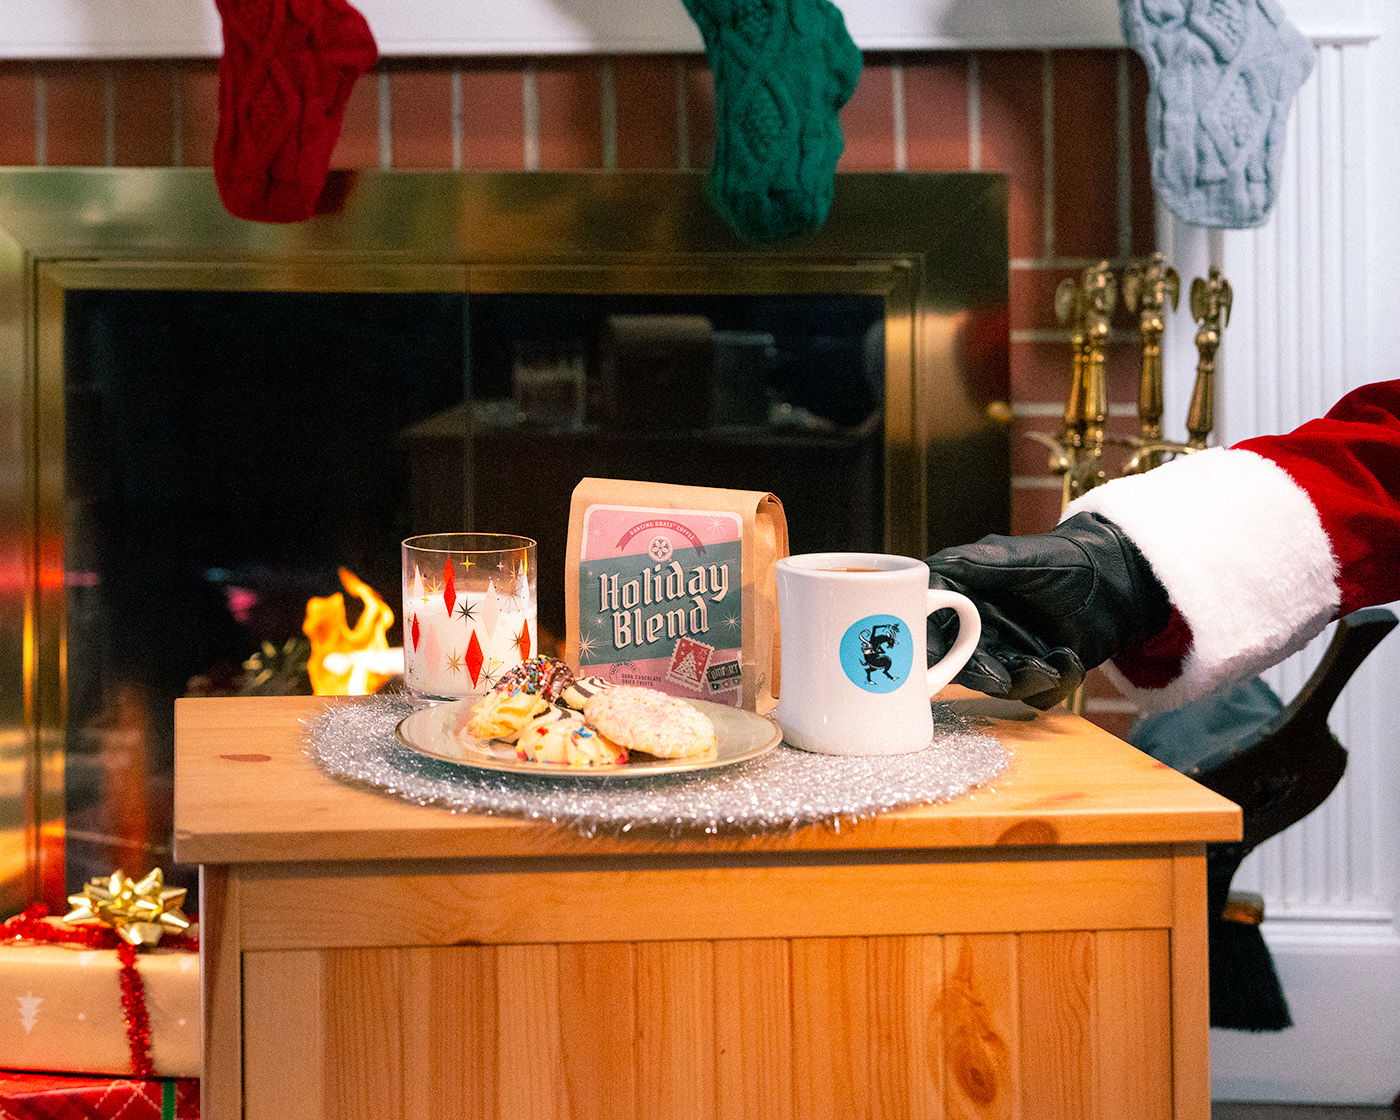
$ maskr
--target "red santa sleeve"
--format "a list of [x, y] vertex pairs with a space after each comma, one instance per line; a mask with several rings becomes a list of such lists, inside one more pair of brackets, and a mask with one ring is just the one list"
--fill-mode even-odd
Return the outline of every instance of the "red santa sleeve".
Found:
[[1139, 548], [1168, 593], [1174, 612], [1164, 631], [1121, 653], [1104, 670], [1129, 698], [1148, 711], [1173, 709], [1280, 661], [1315, 637], [1332, 619], [1361, 607], [1400, 599], [1400, 380], [1364, 386], [1347, 395], [1325, 415], [1285, 435], [1260, 437], [1183, 457], [1146, 474], [1116, 480], [1073, 502], [1064, 513], [1096, 512], [1116, 522]]

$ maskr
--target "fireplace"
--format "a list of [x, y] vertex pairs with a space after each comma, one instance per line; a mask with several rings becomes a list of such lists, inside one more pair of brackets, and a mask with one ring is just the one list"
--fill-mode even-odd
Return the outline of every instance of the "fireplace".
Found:
[[[305, 600], [338, 591], [337, 567], [352, 569], [397, 609], [397, 541], [410, 533], [463, 527], [524, 532], [541, 540], [541, 598], [560, 604], [568, 491], [588, 473], [772, 490], [786, 503], [794, 551], [846, 545], [914, 555], [1009, 526], [1006, 181], [996, 174], [841, 175], [830, 220], [818, 234], [764, 249], [738, 242], [706, 204], [701, 176], [685, 173], [364, 173], [336, 179], [337, 211], [292, 228], [241, 223], [222, 211], [207, 170], [0, 170], [0, 369], [5, 370], [4, 589], [0, 604], [0, 672], [6, 676], [0, 822], [0, 909], [40, 896], [55, 902], [90, 874], [164, 866], [172, 881], [186, 882], [169, 858], [170, 702], [185, 692], [289, 687], [277, 656], [298, 639]], [[541, 624], [561, 639], [563, 622], [542, 604]], [[258, 686], [241, 662], [265, 669]]]

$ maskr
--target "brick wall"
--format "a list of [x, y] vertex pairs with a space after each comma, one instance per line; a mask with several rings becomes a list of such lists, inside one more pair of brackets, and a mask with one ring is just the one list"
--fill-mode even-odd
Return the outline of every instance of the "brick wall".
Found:
[[[1054, 315], [1052, 295], [1059, 280], [1102, 258], [1121, 263], [1154, 248], [1153, 210], [1142, 117], [1147, 81], [1137, 58], [1126, 49], [870, 54], [857, 92], [841, 115], [846, 142], [842, 171], [1001, 171], [1009, 176], [1010, 305], [1013, 413], [1016, 431], [1056, 431], [1068, 380], [1069, 340]], [[529, 170], [706, 168], [715, 122], [710, 78], [703, 56], [663, 56], [385, 61], [355, 87], [333, 163], [339, 167]], [[193, 166], [210, 164], [217, 117], [217, 63], [202, 61], [0, 62], [0, 165]], [[1020, 532], [1044, 530], [1058, 514], [1059, 485], [1048, 472], [1042, 445], [1021, 437], [1014, 440], [1013, 527]], [[1111, 430], [1132, 431], [1138, 356], [1132, 324], [1121, 307], [1108, 354]], [[1108, 686], [1095, 681], [1088, 711], [1098, 723], [1121, 733], [1132, 713]]]

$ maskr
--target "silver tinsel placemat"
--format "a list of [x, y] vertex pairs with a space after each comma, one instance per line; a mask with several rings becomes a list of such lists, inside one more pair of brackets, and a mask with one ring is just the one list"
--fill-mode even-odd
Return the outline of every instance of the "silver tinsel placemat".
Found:
[[1006, 749], [992, 737], [975, 730], [945, 704], [933, 704], [935, 731], [930, 747], [912, 754], [878, 757], [850, 757], [815, 754], [781, 745], [759, 758], [725, 767], [618, 782], [565, 776], [537, 777], [481, 770], [420, 755], [397, 740], [394, 727], [412, 710], [403, 700], [377, 696], [366, 701], [332, 706], [307, 725], [307, 750], [326, 773], [421, 805], [442, 807], [455, 812], [528, 818], [570, 827], [587, 836], [624, 834], [635, 829], [661, 830], [676, 837], [687, 832], [756, 834], [787, 831], [818, 823], [836, 827], [892, 809], [952, 800], [994, 780], [1007, 767]]

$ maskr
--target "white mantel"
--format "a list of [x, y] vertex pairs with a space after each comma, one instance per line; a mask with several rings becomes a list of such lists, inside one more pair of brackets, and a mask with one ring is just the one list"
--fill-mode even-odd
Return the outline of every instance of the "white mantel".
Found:
[[[699, 52], [702, 41], [679, 0], [357, 0], [385, 57]], [[837, 0], [853, 36], [863, 50], [1088, 47], [1122, 46], [1117, 0]], [[215, 57], [223, 51], [215, 0], [47, 0], [28, 6], [23, 19], [0, 20], [0, 58], [102, 58]], [[1319, 43], [1357, 41], [1373, 36], [1373, 6], [1385, 0], [1286, 0], [1283, 6], [1297, 26]]]

